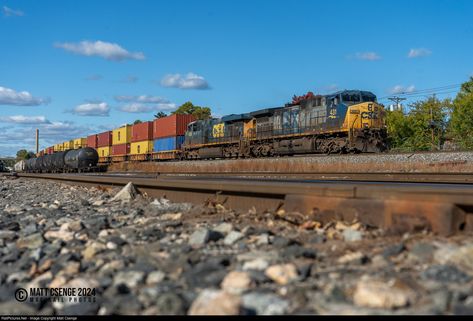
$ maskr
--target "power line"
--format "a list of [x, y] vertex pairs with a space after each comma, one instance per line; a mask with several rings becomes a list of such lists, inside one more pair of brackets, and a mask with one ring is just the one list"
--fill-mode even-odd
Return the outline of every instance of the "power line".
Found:
[[399, 108], [402, 112], [402, 108], [400, 102], [405, 100], [408, 98], [397, 97], [399, 96], [396, 96], [392, 97], [387, 98], [392, 101], [396, 104], [397, 108]]
[[[406, 92], [394, 93], [394, 95], [403, 96], [407, 96], [407, 97], [420, 94], [430, 94], [437, 93], [437, 92], [455, 88], [461, 86], [461, 84], [451, 84], [453, 85], [448, 85], [437, 87], [430, 88], [418, 90], [414, 90], [409, 92]], [[385, 96], [378, 99], [383, 99], [391, 97], [393, 95], [388, 95], [390, 96]]]

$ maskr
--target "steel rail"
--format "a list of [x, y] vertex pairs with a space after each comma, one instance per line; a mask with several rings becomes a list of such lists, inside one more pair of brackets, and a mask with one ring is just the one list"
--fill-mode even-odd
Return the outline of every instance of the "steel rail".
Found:
[[473, 185], [444, 184], [440, 185], [430, 184], [403, 184], [399, 185], [383, 183], [361, 184], [354, 182], [339, 182], [335, 183], [311, 181], [276, 181], [236, 179], [194, 178], [181, 179], [126, 176], [113, 177], [96, 175], [44, 174], [30, 174], [22, 173], [17, 175], [26, 178], [55, 180], [70, 184], [112, 186], [122, 186], [131, 181], [142, 192], [153, 197], [167, 196], [171, 201], [202, 203], [209, 200], [225, 204], [225, 206], [236, 209], [247, 210], [253, 207], [259, 210], [274, 210], [282, 206], [288, 212], [299, 212], [305, 214], [306, 218], [324, 221], [336, 218], [350, 220], [356, 218], [368, 224], [391, 229], [409, 230], [428, 229], [447, 235], [463, 230], [473, 230]]
[[221, 177], [225, 178], [234, 177], [238, 178], [285, 179], [294, 179], [329, 180], [352, 181], [377, 182], [410, 182], [433, 183], [468, 184], [473, 183], [473, 173], [464, 172], [466, 173], [456, 172], [458, 173], [444, 172], [423, 173], [417, 172], [410, 173], [402, 172], [302, 172], [288, 172], [256, 171], [215, 172], [195, 171], [183, 172], [163, 171], [155, 172], [110, 172], [103, 174], [89, 174], [92, 175], [98, 175], [106, 177], [124, 177], [129, 176], [146, 178], [155, 177], [215, 177], [213, 178]]

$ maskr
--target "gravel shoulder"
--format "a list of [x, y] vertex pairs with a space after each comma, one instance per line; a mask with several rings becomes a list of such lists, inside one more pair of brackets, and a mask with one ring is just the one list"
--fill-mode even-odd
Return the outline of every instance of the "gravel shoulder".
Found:
[[[324, 226], [314, 221], [307, 221], [300, 214], [281, 211], [240, 212], [227, 209], [224, 204], [209, 203], [199, 205], [172, 203], [165, 199], [150, 199], [143, 195], [137, 195], [132, 185], [124, 190], [80, 187], [44, 181], [2, 177], [0, 181], [0, 314], [66, 315], [79, 314], [139, 314], [146, 315], [169, 314], [338, 314], [473, 314], [473, 234], [467, 233], [447, 238], [424, 232], [415, 234], [395, 235], [355, 222], [332, 222]], [[39, 302], [18, 302], [14, 296], [18, 288], [38, 288], [93, 288], [97, 292], [93, 298], [80, 302], [69, 299], [55, 302], [43, 297]]]

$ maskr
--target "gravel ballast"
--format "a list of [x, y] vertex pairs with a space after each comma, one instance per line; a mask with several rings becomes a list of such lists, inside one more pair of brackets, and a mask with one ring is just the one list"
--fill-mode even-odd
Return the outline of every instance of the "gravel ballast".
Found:
[[[473, 314], [473, 235], [466, 233], [447, 238], [420, 231], [416, 234], [390, 235], [379, 229], [368, 228], [357, 222], [332, 222], [323, 226], [317, 222], [294, 225], [280, 218], [291, 213], [264, 211], [236, 212], [220, 204], [200, 205], [170, 202], [165, 199], [149, 199], [141, 195], [124, 195], [112, 201], [121, 189], [88, 188], [32, 179], [1, 177], [0, 183], [0, 313], [25, 315], [138, 314], [146, 315], [169, 314]], [[18, 288], [51, 288], [94, 289], [96, 294], [79, 303], [66, 299], [54, 302], [45, 296], [38, 302], [20, 302], [14, 298]]]

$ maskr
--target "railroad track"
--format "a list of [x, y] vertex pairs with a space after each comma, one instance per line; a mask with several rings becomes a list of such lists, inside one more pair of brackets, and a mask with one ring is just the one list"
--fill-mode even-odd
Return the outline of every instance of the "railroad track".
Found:
[[260, 211], [283, 209], [287, 213], [299, 212], [304, 214], [306, 218], [324, 222], [335, 219], [348, 220], [358, 219], [366, 224], [402, 232], [428, 229], [443, 235], [449, 235], [464, 230], [473, 230], [473, 184], [456, 182], [450, 183], [403, 182], [396, 184], [385, 182], [364, 180], [360, 181], [321, 180], [299, 178], [295, 180], [287, 179], [261, 179], [257, 177], [187, 176], [174, 177], [167, 175], [163, 176], [113, 175], [45, 174], [22, 174], [17, 175], [26, 178], [55, 180], [71, 184], [110, 186], [122, 186], [131, 181], [141, 192], [153, 197], [165, 197], [176, 202], [185, 202], [202, 203], [210, 200], [234, 209], [247, 210], [254, 207]]
[[88, 175], [99, 175], [105, 177], [121, 177], [154, 178], [160, 177], [181, 178], [193, 177], [214, 178], [240, 178], [263, 179], [278, 179], [291, 180], [296, 179], [326, 181], [343, 181], [366, 182], [401, 182], [424, 183], [433, 184], [437, 183], [460, 184], [473, 184], [473, 173], [457, 173], [445, 172], [423, 173], [388, 172], [384, 173], [376, 172], [369, 173], [351, 172], [275, 172], [269, 171], [261, 172], [247, 172], [243, 171], [227, 172], [214, 172], [192, 171], [179, 173], [168, 171], [162, 171], [154, 173], [132, 172], [123, 172], [95, 174]]

